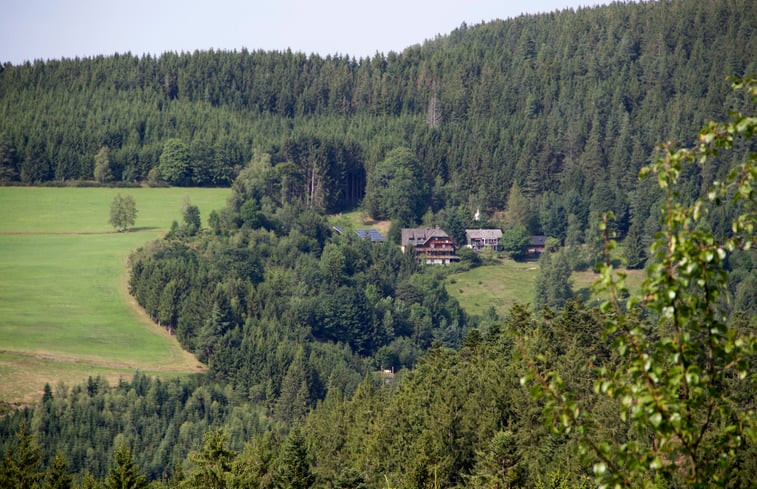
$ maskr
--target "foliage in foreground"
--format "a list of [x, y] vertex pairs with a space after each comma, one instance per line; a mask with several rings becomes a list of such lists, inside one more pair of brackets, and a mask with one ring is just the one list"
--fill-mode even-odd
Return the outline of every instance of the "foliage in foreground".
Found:
[[[652, 246], [652, 261], [640, 294], [621, 305], [620, 297], [626, 293], [623, 274], [616, 274], [608, 262], [595, 288], [611, 295], [601, 308], [607, 315], [603, 334], [611, 343], [618, 362], [614, 369], [599, 366], [594, 391], [616, 402], [615, 423], [625, 427], [625, 437], [610, 438], [600, 433], [596, 414], [581, 403], [580, 397], [570, 390], [557, 372], [542, 373], [532, 359], [532, 377], [538, 380], [533, 394], [548, 397], [547, 411], [553, 417], [554, 425], [564, 433], [575, 432], [580, 436], [584, 453], [593, 463], [593, 470], [599, 487], [722, 487], [749, 483], [749, 471], [754, 474], [754, 446], [757, 440], [754, 398], [757, 376], [754, 366], [755, 339], [755, 316], [728, 318], [726, 305], [728, 285], [727, 258], [738, 250], [750, 250], [754, 244], [755, 212], [754, 180], [757, 175], [757, 155], [749, 144], [757, 126], [757, 117], [734, 112], [726, 123], [710, 123], [700, 132], [698, 144], [689, 149], [676, 149], [667, 144], [662, 147], [663, 156], [642, 171], [641, 176], [656, 175], [659, 186], [667, 196], [661, 213], [663, 229]], [[740, 149], [745, 153], [744, 162], [731, 170], [725, 179], [716, 182], [703, 197], [691, 203], [683, 202], [679, 193], [679, 178], [689, 164], [706, 165], [721, 150]], [[730, 232], [724, 236], [714, 235], [708, 218], [725, 206], [732, 222]], [[757, 81], [736, 81], [735, 88], [745, 88], [753, 103], [757, 102]], [[608, 256], [615, 243], [607, 239]]]

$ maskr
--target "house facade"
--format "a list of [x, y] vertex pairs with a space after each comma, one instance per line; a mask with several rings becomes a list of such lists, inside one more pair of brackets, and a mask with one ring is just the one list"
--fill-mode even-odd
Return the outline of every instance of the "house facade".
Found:
[[436, 228], [404, 228], [401, 232], [401, 246], [404, 253], [411, 248], [424, 264], [446, 264], [459, 261], [459, 257], [455, 253], [455, 245], [453, 240], [447, 233], [440, 229]]
[[491, 249], [494, 251], [499, 251], [499, 242], [502, 237], [502, 233], [501, 229], [466, 229], [466, 245], [475, 251], [480, 251], [484, 249]]

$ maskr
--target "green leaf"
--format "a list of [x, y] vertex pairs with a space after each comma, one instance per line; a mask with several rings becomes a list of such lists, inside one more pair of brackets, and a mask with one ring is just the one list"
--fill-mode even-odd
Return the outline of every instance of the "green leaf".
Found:
[[649, 419], [653, 426], [655, 427], [659, 427], [662, 421], [662, 415], [658, 412], [656, 412], [650, 416]]

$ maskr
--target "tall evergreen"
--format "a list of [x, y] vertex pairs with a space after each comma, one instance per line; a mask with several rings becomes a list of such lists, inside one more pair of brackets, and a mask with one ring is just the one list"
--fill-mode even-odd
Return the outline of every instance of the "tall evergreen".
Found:
[[68, 465], [64, 454], [60, 452], [57, 452], [53, 461], [52, 466], [45, 477], [44, 483], [42, 486], [43, 489], [71, 489], [73, 486], [72, 478], [68, 471]]
[[35, 437], [29, 430], [26, 420], [22, 420], [15, 435], [16, 443], [7, 447], [0, 472], [0, 481], [3, 487], [22, 489], [36, 487], [43, 478], [45, 473], [42, 466], [42, 454]]
[[144, 475], [134, 463], [131, 450], [126, 443], [120, 443], [114, 451], [112, 463], [108, 473], [103, 482], [104, 489], [147, 489], [148, 483]]
[[302, 432], [300, 425], [296, 424], [287, 436], [283, 443], [278, 466], [275, 477], [276, 487], [283, 489], [307, 489], [311, 487], [315, 484], [315, 477], [312, 472], [305, 438]]

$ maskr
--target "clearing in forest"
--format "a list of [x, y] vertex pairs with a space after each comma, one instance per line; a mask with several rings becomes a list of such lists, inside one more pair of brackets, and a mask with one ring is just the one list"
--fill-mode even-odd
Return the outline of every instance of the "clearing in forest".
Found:
[[[514, 304], [533, 304], [539, 264], [538, 260], [518, 262], [508, 259], [497, 258], [494, 263], [477, 267], [465, 272], [452, 274], [447, 277], [445, 287], [449, 294], [457, 299], [464, 310], [470, 315], [483, 315], [489, 307], [493, 307], [499, 316], [503, 317]], [[590, 270], [574, 272], [571, 277], [574, 293], [593, 304], [596, 300], [591, 298], [590, 290], [593, 283], [598, 279], [599, 275]], [[628, 274], [627, 285], [631, 291], [638, 291], [644, 276], [643, 270], [623, 270]]]

